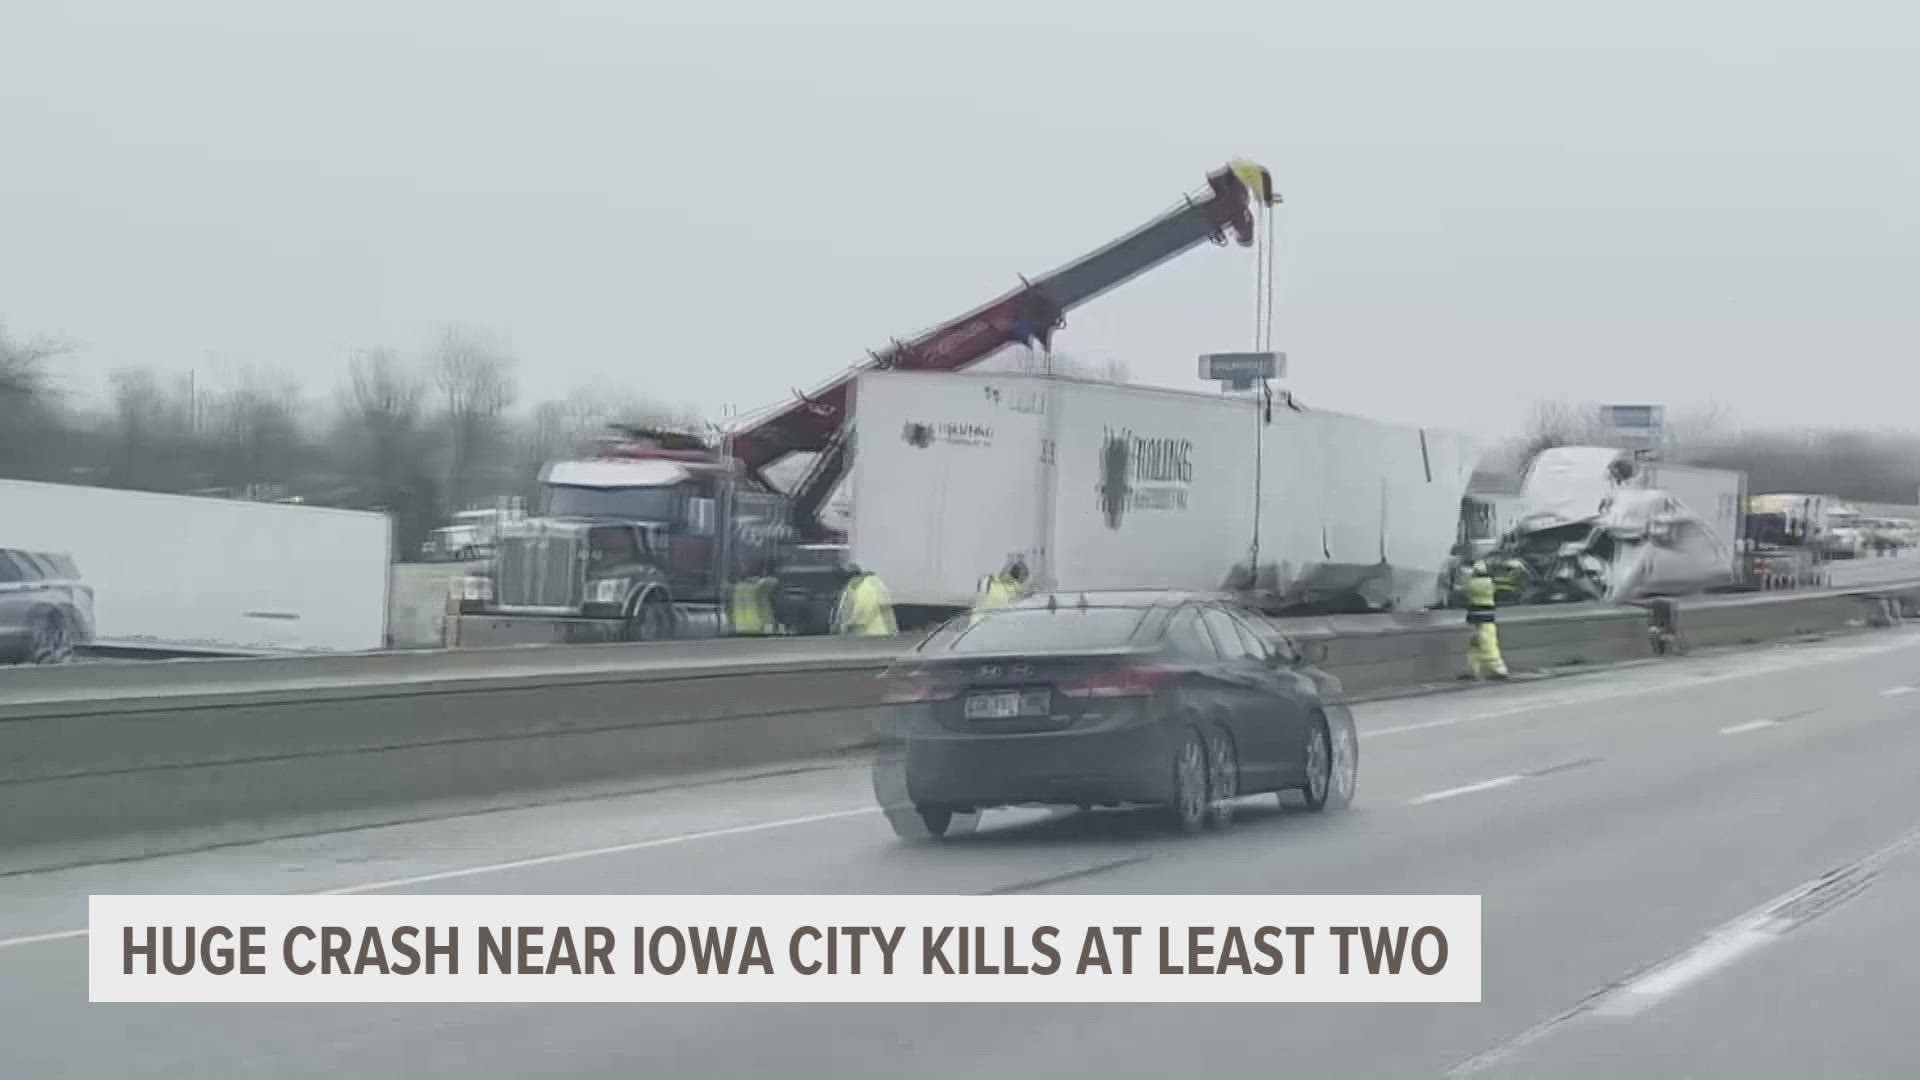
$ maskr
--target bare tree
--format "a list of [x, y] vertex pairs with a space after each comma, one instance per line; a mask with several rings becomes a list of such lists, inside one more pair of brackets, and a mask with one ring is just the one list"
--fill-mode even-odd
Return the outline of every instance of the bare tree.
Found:
[[514, 357], [498, 336], [476, 327], [453, 325], [443, 328], [430, 352], [434, 384], [440, 395], [448, 447], [447, 492], [454, 505], [461, 506], [481, 493], [476, 489], [494, 448], [501, 443], [502, 415], [515, 399]]
[[376, 348], [361, 351], [350, 359], [347, 383], [341, 391], [335, 439], [339, 469], [364, 506], [385, 510], [393, 516], [396, 557], [415, 551], [441, 519], [438, 492], [429, 463], [430, 441], [425, 422], [426, 380], [390, 349]]
[[210, 482], [205, 470], [207, 463], [196, 432], [197, 404], [185, 380], [164, 382], [150, 369], [120, 369], [110, 374], [111, 425], [104, 460], [106, 482], [113, 486], [160, 491], [186, 491], [205, 486]]
[[207, 404], [206, 445], [213, 455], [211, 469], [217, 484], [238, 490], [250, 498], [283, 498], [293, 493], [293, 486], [313, 464], [304, 444], [302, 395], [297, 383], [288, 374], [249, 367], [242, 370], [235, 385], [225, 392], [212, 394]]
[[60, 430], [61, 403], [52, 387], [46, 368], [48, 361], [68, 351], [67, 346], [48, 340], [16, 340], [7, 334], [4, 324], [0, 324], [0, 469], [13, 476], [38, 476], [57, 469], [58, 448], [51, 445]]
[[1913, 505], [1920, 485], [1920, 439], [1906, 433], [1878, 433], [1854, 431], [1746, 432], [1697, 447], [1685, 456], [1689, 463], [1745, 471], [1751, 492], [1798, 492], [1835, 495], [1852, 500]]

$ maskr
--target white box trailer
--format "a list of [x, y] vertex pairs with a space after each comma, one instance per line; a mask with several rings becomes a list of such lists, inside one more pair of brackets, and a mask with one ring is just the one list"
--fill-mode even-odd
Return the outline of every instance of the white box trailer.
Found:
[[[1260, 483], [1259, 559], [1263, 575], [1297, 596], [1360, 595], [1370, 607], [1424, 607], [1434, 600], [1439, 575], [1455, 540], [1459, 510], [1478, 452], [1471, 439], [1455, 433], [1401, 426], [1276, 403], [1263, 429], [1260, 404], [1245, 398], [1025, 375], [868, 372], [855, 385], [852, 553], [855, 562], [882, 575], [898, 604], [956, 607], [971, 603], [980, 579], [1020, 554], [1043, 587], [1066, 589], [1160, 588], [1218, 590], [1246, 566], [1254, 536], [1256, 472]], [[1257, 467], [1256, 435], [1265, 441]]]
[[386, 647], [392, 523], [381, 513], [16, 481], [0, 481], [0, 547], [68, 555], [94, 593], [97, 646], [185, 653], [278, 653], [367, 651]]

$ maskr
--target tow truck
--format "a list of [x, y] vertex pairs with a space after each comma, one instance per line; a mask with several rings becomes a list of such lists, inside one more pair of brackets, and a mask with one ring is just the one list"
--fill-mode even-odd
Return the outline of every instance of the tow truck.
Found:
[[[1017, 344], [1048, 349], [1069, 312], [1204, 243], [1253, 245], [1256, 210], [1278, 203], [1268, 169], [1237, 159], [1208, 175], [1204, 189], [1187, 194], [1175, 208], [1073, 262], [1030, 280], [988, 303], [903, 341], [897, 339], [825, 384], [743, 418], [721, 437], [654, 428], [620, 429], [593, 458], [551, 463], [543, 471], [538, 512], [503, 529], [490, 561], [458, 585], [458, 614], [449, 619], [449, 644], [615, 640], [641, 641], [686, 636], [721, 620], [688, 617], [717, 610], [731, 581], [775, 567], [784, 601], [811, 614], [796, 625], [822, 633], [832, 598], [811, 595], [846, 576], [821, 566], [823, 553], [844, 555], [843, 536], [822, 521], [822, 511], [852, 463], [851, 388], [861, 370], [959, 371]], [[768, 476], [769, 469], [795, 454], [814, 455], [795, 485], [783, 491]]]

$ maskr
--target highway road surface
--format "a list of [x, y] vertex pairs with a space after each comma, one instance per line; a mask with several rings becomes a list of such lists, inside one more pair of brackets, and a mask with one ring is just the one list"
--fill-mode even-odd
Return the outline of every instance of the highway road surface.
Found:
[[[1288, 1075], [1352, 1077], [1886, 1076], [1911, 1074], [1911, 1002], [1920, 1001], [1920, 959], [1904, 947], [1920, 880], [1920, 627], [1364, 706], [1360, 797], [1350, 812], [1322, 817], [1252, 799], [1232, 832], [1183, 841], [1130, 814], [989, 813], [973, 836], [924, 847], [896, 842], [872, 807], [865, 770], [840, 764], [782, 775], [0, 879], [0, 1077], [349, 1077], [360, 1080], [785, 1076], [836, 1080], [1086, 1076]], [[703, 1007], [571, 1006], [91, 1006], [86, 1003], [84, 899], [89, 892], [739, 893], [979, 893], [1008, 890], [1067, 893], [1476, 893], [1484, 896], [1484, 1003], [1446, 1006]]]

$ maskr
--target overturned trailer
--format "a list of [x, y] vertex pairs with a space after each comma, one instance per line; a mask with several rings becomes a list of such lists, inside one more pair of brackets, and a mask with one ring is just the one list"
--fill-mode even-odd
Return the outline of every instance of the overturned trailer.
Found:
[[981, 577], [1019, 556], [1042, 587], [1057, 589], [1159, 588], [1245, 591], [1273, 610], [1363, 611], [1431, 607], [1456, 534], [1460, 505], [1478, 453], [1471, 439], [1458, 433], [1396, 425], [1275, 402], [1271, 408], [1237, 397], [1026, 375], [869, 372], [858, 377], [851, 544], [854, 561], [885, 579], [898, 607], [931, 617], [970, 604]]

